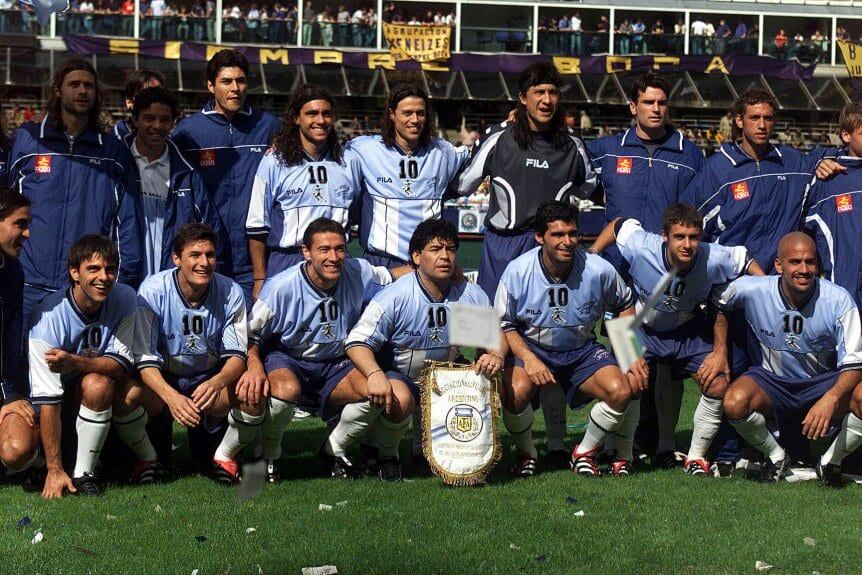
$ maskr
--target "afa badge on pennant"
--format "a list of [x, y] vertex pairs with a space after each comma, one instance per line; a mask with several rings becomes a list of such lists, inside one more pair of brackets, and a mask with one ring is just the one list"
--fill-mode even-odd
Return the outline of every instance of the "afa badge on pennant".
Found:
[[215, 166], [216, 162], [216, 153], [214, 149], [206, 149], [200, 150], [199, 157], [199, 165], [202, 167], [211, 167]]
[[735, 201], [739, 201], [750, 197], [749, 188], [747, 182], [743, 181], [732, 184], [732, 191], [733, 197]]
[[616, 174], [624, 174], [626, 175], [631, 174], [633, 161], [631, 157], [618, 157], [616, 165]]
[[498, 437], [500, 400], [496, 388], [499, 376], [489, 380], [486, 376], [476, 374], [472, 367], [439, 362], [430, 362], [423, 373], [420, 389], [422, 413], [422, 441], [424, 454], [433, 472], [449, 485], [469, 486], [482, 482], [501, 458], [501, 447]]
[[35, 173], [42, 174], [47, 174], [51, 173], [52, 159], [51, 155], [37, 155], [35, 159]]
[[842, 194], [835, 198], [836, 209], [838, 213], [843, 213], [853, 211], [853, 207], [852, 198], [850, 194]]

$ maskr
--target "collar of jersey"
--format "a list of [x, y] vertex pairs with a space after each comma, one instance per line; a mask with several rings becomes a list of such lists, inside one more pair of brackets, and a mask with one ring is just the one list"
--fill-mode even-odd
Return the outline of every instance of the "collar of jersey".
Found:
[[440, 300], [435, 299], [427, 290], [423, 284], [419, 275], [419, 271], [417, 269], [414, 273], [416, 282], [422, 292], [431, 303], [440, 303], [444, 302], [447, 298], [451, 290], [452, 286], [452, 282], [450, 282], [449, 286], [442, 296]]
[[[741, 148], [737, 142], [723, 144], [720, 151], [729, 159], [734, 166], [737, 166], [745, 163], [758, 161], [756, 160]], [[780, 163], [783, 159], [782, 153], [777, 146], [770, 144], [770, 148], [767, 154], [762, 158], [759, 161], [771, 160]]]
[[556, 281], [545, 267], [542, 257], [542, 251], [541, 247], [537, 251], [540, 268], [548, 283], [554, 285], [561, 285], [566, 283], [574, 268], [574, 258], [579, 254], [579, 250], [576, 247], [573, 257], [572, 265], [566, 275], [558, 281]]
[[[65, 132], [61, 130], [59, 131], [55, 129], [49, 115], [46, 115], [43, 119], [40, 128], [40, 138], [46, 140], [53, 140], [60, 141], [67, 145], [69, 140]], [[76, 145], [82, 142], [86, 143], [92, 146], [102, 146], [102, 138], [100, 134], [90, 128], [86, 128], [75, 137], [75, 143]]]
[[[682, 152], [683, 150], [683, 139], [682, 135], [678, 130], [674, 129], [670, 126], [666, 127], [673, 132], [663, 143], [658, 146], [659, 149]], [[629, 128], [624, 133], [621, 140], [622, 147], [636, 147], [646, 149], [642, 139], [638, 136], [635, 128]]]
[[847, 148], [842, 148], [841, 153], [834, 159], [846, 167], [851, 168], [858, 168], [862, 167], [862, 158], [846, 155]]
[[[684, 277], [691, 272], [691, 271], [696, 265], [702, 249], [698, 249], [690, 265], [683, 270], [678, 270], [675, 275], [678, 277]], [[663, 241], [661, 246], [662, 248], [662, 261], [666, 272], [674, 269], [670, 266], [669, 257], [667, 251], [667, 242]]]
[[[219, 117], [227, 123], [227, 119], [225, 115], [215, 109], [215, 99], [208, 101], [202, 109], [202, 113], [211, 117]], [[237, 114], [243, 116], [252, 116], [252, 110], [251, 106], [247, 104], [244, 108], [238, 111]]]
[[66, 289], [66, 296], [74, 312], [81, 320], [85, 324], [91, 324], [97, 320], [105, 304], [104, 302], [95, 316], [87, 316], [79, 307], [73, 295], [73, 289], [71, 286]]
[[330, 155], [331, 144], [327, 143], [325, 147], [321, 151], [316, 159], [311, 156], [304, 148], [302, 152], [304, 157], [307, 162], [317, 162], [326, 160]]
[[815, 276], [814, 281], [814, 285], [800, 306], [795, 306], [788, 300], [783, 291], [781, 285], [781, 275], [778, 276], [777, 286], [778, 292], [782, 302], [788, 311], [802, 311], [813, 299], [819, 290], [819, 281]]
[[[339, 279], [332, 288], [328, 291], [323, 290], [316, 286], [308, 274], [307, 270], [308, 262], [303, 262], [300, 267], [301, 275], [310, 287], [313, 290], [321, 297], [326, 298], [331, 297], [335, 290], [340, 280], [340, 275]], [[342, 267], [342, 274], [343, 272], [343, 265]]]
[[178, 281], [178, 269], [175, 268], [172, 274], [172, 278], [175, 288], [180, 299], [184, 306], [189, 309], [199, 309], [209, 296], [215, 278], [213, 278], [208, 286], [206, 291], [200, 302], [196, 305], [192, 305], [186, 298], [182, 292], [181, 288]]

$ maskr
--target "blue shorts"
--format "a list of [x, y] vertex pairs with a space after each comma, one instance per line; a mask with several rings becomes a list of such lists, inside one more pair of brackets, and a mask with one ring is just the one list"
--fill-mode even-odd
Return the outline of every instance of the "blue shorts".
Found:
[[779, 377], [759, 366], [746, 371], [743, 375], [752, 378], [768, 397], [772, 405], [781, 440], [781, 444], [786, 447], [794, 442], [798, 443], [801, 436], [801, 423], [809, 410], [823, 395], [833, 387], [840, 372], [831, 372], [804, 380], [793, 380]]
[[266, 277], [270, 278], [294, 265], [305, 261], [301, 248], [292, 248], [288, 249], [270, 249], [267, 262]]
[[[166, 381], [175, 389], [185, 396], [190, 397], [193, 392], [199, 385], [213, 376], [216, 371], [200, 374], [193, 376], [176, 376], [163, 372]], [[207, 434], [216, 435], [223, 432], [226, 428], [226, 418], [214, 418], [203, 412], [201, 418], [201, 425], [198, 426]]]
[[[383, 368], [385, 373], [389, 379], [395, 379], [406, 384], [413, 395], [417, 406], [419, 405], [420, 397], [420, 388], [419, 383], [408, 375], [399, 370], [392, 365], [392, 359], [391, 355], [387, 353], [388, 349], [381, 352], [377, 352], [376, 357], [379, 365]], [[453, 364], [467, 365], [472, 363], [460, 355], [453, 360]]]
[[[554, 374], [558, 382], [566, 395], [566, 400], [571, 409], [576, 409], [590, 402], [592, 398], [578, 391], [581, 384], [592, 376], [599, 370], [607, 366], [619, 366], [612, 354], [603, 346], [595, 342], [588, 343], [580, 348], [569, 351], [547, 351], [527, 341], [528, 347]], [[514, 365], [520, 367], [525, 367], [523, 361], [510, 355], [506, 363], [507, 367]]]
[[385, 267], [388, 269], [392, 269], [409, 263], [397, 257], [372, 252], [365, 250], [362, 257], [372, 265]]
[[497, 286], [505, 268], [514, 259], [538, 245], [535, 239], [535, 232], [531, 230], [519, 232], [501, 233], [486, 229], [484, 235], [482, 257], [478, 273], [477, 283], [493, 302], [496, 294]]
[[273, 350], [267, 355], [264, 366], [266, 372], [270, 373], [277, 369], [288, 369], [294, 374], [301, 386], [301, 393], [304, 399], [317, 407], [322, 418], [326, 413], [326, 405], [332, 392], [354, 367], [351, 361], [346, 358], [342, 358], [330, 361], [310, 361], [294, 357], [281, 350]]

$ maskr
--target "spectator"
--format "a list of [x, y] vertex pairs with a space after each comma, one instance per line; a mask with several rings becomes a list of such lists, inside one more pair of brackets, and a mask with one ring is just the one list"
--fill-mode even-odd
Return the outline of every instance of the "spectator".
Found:
[[691, 25], [690, 50], [691, 55], [695, 55], [695, 56], [704, 54], [704, 37], [706, 28], [706, 24], [703, 19], [698, 16], [694, 20]]
[[715, 32], [716, 37], [715, 44], [715, 54], [720, 55], [725, 54], [728, 40], [733, 34], [730, 28], [726, 23], [726, 22], [723, 18], [719, 20], [719, 25]]
[[329, 6], [326, 6], [323, 12], [318, 14], [317, 20], [320, 32], [320, 45], [327, 47], [331, 46], [333, 35], [333, 25], [335, 21], [332, 10]]
[[575, 12], [572, 16], [569, 22], [572, 33], [570, 39], [571, 54], [576, 55], [582, 55], [582, 40], [581, 36], [582, 28], [582, 21], [579, 12]]
[[312, 6], [312, 2], [310, 0], [306, 2], [303, 14], [302, 45], [307, 46], [311, 45], [313, 36], [313, 30], [316, 20], [316, 14]]
[[746, 40], [748, 32], [748, 28], [744, 21], [739, 20], [733, 35], [732, 39], [730, 39], [729, 44], [731, 53], [735, 53], [739, 52], [744, 54], [748, 52], [747, 47], [747, 42]]
[[593, 130], [593, 126], [592, 120], [585, 110], [580, 110], [580, 121], [579, 126], [582, 137]]
[[785, 32], [785, 31], [782, 27], [775, 36], [774, 39], [774, 53], [775, 57], [782, 59], [787, 59], [787, 51], [788, 37]]
[[651, 29], [651, 35], [652, 37], [649, 42], [650, 46], [648, 47], [650, 52], [665, 52], [665, 44], [664, 39], [665, 29], [663, 24], [661, 18], [657, 18]]
[[618, 41], [618, 49], [620, 54], [625, 55], [629, 53], [631, 36], [633, 29], [627, 18], [624, 18], [617, 29]]
[[714, 26], [711, 21], [707, 20], [704, 30], [704, 49], [705, 53], [710, 54], [714, 54], [714, 39], [716, 31]]
[[350, 31], [351, 13], [347, 10], [346, 6], [343, 4], [339, 6], [336, 18], [336, 45], [342, 47], [348, 46], [348, 38]]
[[645, 53], [645, 49], [644, 34], [646, 30], [646, 26], [641, 18], [637, 18], [632, 26], [631, 37], [631, 46], [632, 52], [638, 54]]

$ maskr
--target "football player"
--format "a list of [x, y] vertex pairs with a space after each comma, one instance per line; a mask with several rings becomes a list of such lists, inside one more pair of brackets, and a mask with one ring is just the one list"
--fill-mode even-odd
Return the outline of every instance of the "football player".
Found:
[[[440, 220], [426, 220], [417, 226], [410, 239], [409, 251], [415, 272], [400, 279], [373, 298], [345, 342], [347, 353], [358, 371], [367, 379], [367, 392], [374, 415], [380, 414], [377, 429], [379, 456], [379, 477], [385, 481], [399, 481], [401, 477], [398, 447], [418, 397], [417, 381], [427, 360], [453, 361], [460, 357], [460, 349], [449, 343], [448, 319], [452, 303], [463, 303], [490, 308], [490, 300], [476, 284], [453, 281], [459, 244], [456, 230], [450, 223]], [[477, 371], [491, 377], [503, 367], [503, 354], [499, 350], [480, 354], [474, 364]], [[413, 433], [421, 434], [417, 425]]]
[[530, 400], [537, 389], [558, 382], [565, 392], [568, 404], [575, 408], [594, 398], [599, 400], [592, 409], [584, 438], [572, 451], [572, 470], [583, 475], [600, 475], [596, 456], [607, 434], [617, 434], [618, 459], [611, 464], [613, 475], [626, 475], [632, 472], [632, 437], [638, 418], [626, 415], [633, 394], [643, 391], [648, 376], [645, 362], [641, 359], [625, 377], [611, 354], [595, 341], [594, 326], [606, 310], [625, 316], [634, 314], [631, 291], [610, 263], [598, 256], [579, 250], [577, 244], [577, 208], [556, 200], [541, 205], [535, 216], [535, 239], [540, 245], [518, 257], [507, 266], [500, 280], [495, 299], [511, 353], [503, 378], [503, 420], [516, 445], [518, 460], [512, 472], [515, 476], [526, 477], [535, 474], [537, 453], [532, 438], [533, 411]]

